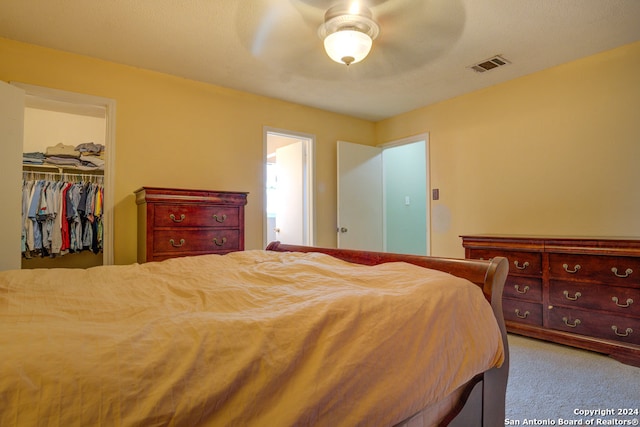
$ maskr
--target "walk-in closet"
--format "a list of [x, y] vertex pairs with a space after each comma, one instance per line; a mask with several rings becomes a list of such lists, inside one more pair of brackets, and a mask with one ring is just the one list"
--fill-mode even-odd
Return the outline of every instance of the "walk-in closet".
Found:
[[112, 101], [78, 94], [18, 84], [27, 91], [25, 95], [22, 169], [21, 268], [84, 268], [113, 263], [112, 179], [113, 119], [115, 105]]

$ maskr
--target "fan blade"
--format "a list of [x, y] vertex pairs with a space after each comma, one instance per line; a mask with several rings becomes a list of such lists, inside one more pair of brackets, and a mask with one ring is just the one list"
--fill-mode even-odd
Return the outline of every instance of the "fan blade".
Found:
[[254, 56], [262, 58], [277, 58], [281, 56], [284, 50], [296, 49], [296, 47], [318, 41], [317, 30], [322, 21], [323, 11], [306, 5], [298, 0], [283, 1], [279, 0], [253, 0], [239, 2], [236, 17], [236, 28], [242, 42]]
[[236, 25], [240, 40], [245, 47], [257, 59], [267, 64], [274, 69], [280, 70], [284, 75], [288, 74], [319, 78], [332, 78], [338, 71], [331, 65], [338, 65], [331, 62], [325, 55], [322, 41], [318, 35], [318, 28], [323, 22], [325, 10], [306, 3], [302, 0], [252, 0], [239, 2], [237, 11]]
[[465, 20], [465, 10], [460, 0], [388, 0], [381, 3], [372, 10], [381, 29], [379, 37], [375, 40], [372, 51], [366, 60], [371, 66], [367, 67], [369, 76], [380, 76], [421, 67], [443, 55], [454, 45], [462, 33]]

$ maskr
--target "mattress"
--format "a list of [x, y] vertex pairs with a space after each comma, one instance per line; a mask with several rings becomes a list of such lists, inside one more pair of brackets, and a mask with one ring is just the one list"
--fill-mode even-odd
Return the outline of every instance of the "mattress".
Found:
[[0, 399], [0, 425], [84, 426], [89, 425], [154, 425], [185, 426], [208, 425], [278, 426], [301, 425], [333, 426], [394, 425], [451, 394], [476, 374], [503, 363], [504, 353], [497, 323], [480, 289], [464, 279], [403, 263], [389, 263], [371, 267], [352, 264], [318, 253], [285, 253], [265, 251], [245, 251], [223, 255], [207, 255], [125, 266], [104, 266], [85, 269], [20, 270], [0, 272]]

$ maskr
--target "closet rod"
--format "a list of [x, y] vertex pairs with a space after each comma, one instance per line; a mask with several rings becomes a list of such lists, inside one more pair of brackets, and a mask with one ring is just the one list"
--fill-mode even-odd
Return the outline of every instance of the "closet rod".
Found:
[[103, 175], [68, 172], [37, 171], [23, 171], [23, 180], [36, 179], [47, 179], [51, 177], [57, 177], [63, 180], [69, 179], [71, 181], [81, 179], [89, 181], [102, 182], [104, 178]]
[[23, 172], [42, 172], [61, 173], [78, 174], [95, 175], [100, 176], [104, 175], [104, 169], [82, 169], [74, 167], [68, 167], [51, 165], [43, 164], [39, 165], [31, 164], [23, 164]]

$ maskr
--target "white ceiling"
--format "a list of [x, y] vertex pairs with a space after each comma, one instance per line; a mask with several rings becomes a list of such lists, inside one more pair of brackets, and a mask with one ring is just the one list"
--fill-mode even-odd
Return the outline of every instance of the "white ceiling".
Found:
[[[333, 62], [325, 55], [317, 31], [325, 12], [336, 0], [0, 0], [0, 37], [58, 49], [227, 87], [375, 121], [573, 60], [640, 40], [640, 0], [369, 0], [372, 12], [382, 29], [370, 55], [364, 62], [347, 67]], [[503, 55], [512, 64], [484, 73], [476, 73], [466, 67], [498, 54]]]

